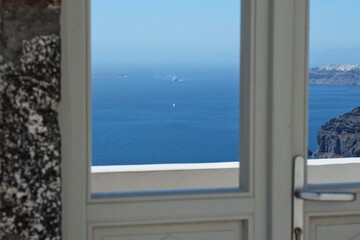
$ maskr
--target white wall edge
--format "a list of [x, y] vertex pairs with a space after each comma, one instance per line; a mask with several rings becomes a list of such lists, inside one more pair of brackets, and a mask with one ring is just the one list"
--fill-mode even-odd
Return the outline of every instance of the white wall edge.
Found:
[[199, 163], [193, 164], [195, 163], [173, 164], [157, 164], [135, 165], [121, 165], [99, 166], [91, 166], [91, 173], [100, 173], [123, 172], [142, 172], [155, 171], [188, 170], [199, 170], [220, 169], [224, 169], [239, 168], [240, 162], [218, 162], [216, 163]]
[[[91, 166], [91, 173], [104, 173], [127, 172], [144, 172], [157, 171], [190, 170], [199, 170], [220, 169], [224, 169], [239, 168], [240, 164], [239, 162], [219, 162], [215, 163], [194, 163], [172, 164], [157, 164], [135, 165], [120, 165], [98, 166]], [[307, 166], [333, 165], [352, 164], [360, 164], [360, 158], [334, 158], [330, 159], [314, 159], [307, 161]]]
[[360, 163], [360, 158], [333, 158], [329, 159], [314, 159], [307, 161], [307, 165], [309, 166], [326, 165], [336, 165], [349, 164]]

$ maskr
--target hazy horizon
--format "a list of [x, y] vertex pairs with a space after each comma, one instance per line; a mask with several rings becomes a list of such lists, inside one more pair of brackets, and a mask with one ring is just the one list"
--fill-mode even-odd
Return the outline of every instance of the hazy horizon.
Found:
[[309, 63], [310, 67], [315, 67], [330, 64], [353, 64], [360, 63], [360, 31], [356, 30], [360, 25], [360, 17], [359, 13], [360, 5], [360, 1], [356, 0], [348, 0], [344, 1], [334, 0], [310, 0], [310, 16]]
[[198, 0], [194, 1], [186, 0], [157, 0], [153, 1], [143, 0], [133, 0], [129, 1], [113, 0], [102, 1], [98, 0], [92, 0], [92, 32], [91, 36], [92, 42], [92, 65], [94, 70], [98, 69], [120, 67], [124, 69], [144, 68], [148, 69], [179, 68], [210, 68], [218, 66], [227, 67], [232, 66], [238, 68], [240, 59], [240, 1], [236, 0], [225, 1], [219, 0]]
[[[91, 38], [92, 44], [92, 67], [95, 72], [120, 70], [127, 71], [141, 69], [152, 70], [202, 68], [238, 68], [240, 61], [240, 0], [222, 1], [215, 1], [199, 0], [195, 1], [185, 0], [176, 0], [172, 1], [160, 0], [153, 1], [141, 0], [126, 1], [122, 0], [92, 0], [91, 12], [92, 16]], [[360, 16], [357, 11], [360, 7], [360, 0], [349, 0], [345, 2], [337, 0], [310, 0], [310, 7], [309, 67], [316, 67], [331, 64], [351, 64], [360, 63], [360, 31], [355, 31], [360, 24]]]

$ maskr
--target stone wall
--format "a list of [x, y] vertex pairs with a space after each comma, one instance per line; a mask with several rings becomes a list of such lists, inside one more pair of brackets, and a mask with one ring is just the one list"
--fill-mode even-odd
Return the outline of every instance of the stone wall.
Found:
[[60, 41], [59, 32], [60, 4], [59, 0], [0, 0], [0, 239], [61, 239], [61, 219], [60, 136], [56, 110], [60, 99]]

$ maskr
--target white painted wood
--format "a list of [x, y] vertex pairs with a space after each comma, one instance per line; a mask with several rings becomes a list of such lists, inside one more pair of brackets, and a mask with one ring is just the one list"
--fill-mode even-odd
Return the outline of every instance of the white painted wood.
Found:
[[[250, 194], [252, 190], [253, 174], [252, 166], [254, 161], [252, 155], [254, 150], [252, 138], [255, 126], [253, 125], [254, 105], [254, 71], [253, 62], [255, 51], [255, 47], [253, 43], [254, 39], [255, 22], [255, 2], [252, 0], [239, 0], [243, 4], [241, 15], [242, 15], [241, 28], [242, 35], [241, 38], [241, 79], [245, 79], [241, 81], [241, 112], [240, 116], [241, 128], [240, 144], [242, 149], [240, 158], [243, 159], [242, 163], [243, 167], [242, 167], [239, 179], [236, 181], [235, 186], [239, 186], [242, 190], [247, 190]], [[90, 83], [90, 45], [87, 44], [88, 55], [86, 60], [87, 65], [88, 83], [86, 87], [88, 92], [87, 97], [86, 110], [87, 108], [87, 124], [88, 134], [86, 151], [88, 156], [87, 161], [87, 167], [89, 170], [87, 176], [88, 181], [90, 184], [91, 178], [90, 174], [91, 170], [91, 138], [90, 134], [91, 130], [91, 120]], [[90, 23], [89, 8], [88, 11], [88, 19], [86, 28], [88, 38], [90, 38]], [[88, 185], [88, 202], [93, 201], [91, 194], [91, 184]], [[165, 188], [160, 185], [160, 190]], [[266, 120], [265, 116], [261, 119]], [[155, 187], [154, 191], [159, 189]], [[265, 40], [267, 38], [261, 38]]]
[[[304, 229], [304, 216], [303, 209], [304, 203], [303, 199], [297, 197], [293, 197], [293, 220], [292, 224], [293, 236], [296, 240], [303, 240], [303, 236], [297, 236], [302, 229]], [[294, 193], [298, 192], [303, 190], [305, 185], [305, 175], [306, 159], [300, 156], [296, 156], [294, 160], [294, 170], [293, 172], [294, 176], [293, 185]]]
[[269, 99], [269, 111], [270, 119], [268, 144], [269, 142], [268, 169], [268, 233], [267, 240], [292, 239], [292, 216], [293, 160], [295, 156], [293, 154], [293, 138], [294, 134], [292, 113], [293, 109], [292, 92], [294, 83], [293, 72], [295, 53], [294, 53], [295, 17], [295, 0], [273, 0], [271, 5], [270, 46], [270, 65], [269, 79], [270, 83], [269, 90], [270, 94]]
[[[253, 194], [254, 208], [253, 216], [243, 223], [247, 233], [243, 239], [256, 240], [261, 240], [268, 239], [268, 200], [267, 195], [268, 183], [267, 179], [268, 155], [268, 142], [269, 114], [268, 110], [269, 88], [269, 42], [270, 24], [269, 22], [271, 1], [265, 0], [250, 0], [242, 2], [247, 7], [243, 7], [243, 15], [242, 36], [252, 35], [246, 42], [242, 40], [243, 46], [241, 52], [245, 49], [250, 49], [248, 61], [249, 67], [247, 69], [252, 73], [248, 76], [242, 75], [242, 81], [253, 83], [252, 101], [249, 107], [253, 111], [253, 115], [247, 120], [253, 123], [252, 127], [247, 130], [251, 130], [247, 140], [244, 135], [241, 144], [242, 151], [248, 147], [249, 156], [241, 155], [241, 168], [243, 168], [245, 163], [249, 164], [248, 169], [244, 170], [240, 170], [240, 184], [247, 180], [249, 189]], [[246, 107], [242, 104], [242, 115], [247, 114]], [[243, 84], [241, 94], [245, 94], [246, 90]], [[247, 22], [251, 23], [248, 27], [244, 26]], [[246, 12], [251, 15], [247, 18]], [[246, 59], [241, 59], [243, 64]], [[244, 124], [242, 130], [247, 127]], [[247, 186], [241, 185], [242, 189]], [[250, 31], [246, 31], [250, 26]], [[246, 119], [241, 119], [241, 121], [246, 121]], [[248, 141], [248, 145], [243, 144]], [[249, 158], [249, 162], [245, 161]], [[249, 174], [245, 175], [246, 171]]]
[[62, 55], [61, 68], [61, 101], [59, 107], [59, 119], [62, 138], [62, 232], [64, 240], [85, 240], [86, 239], [86, 157], [86, 140], [87, 136], [86, 121], [86, 112], [84, 106], [86, 106], [86, 50], [86, 10], [86, 0], [62, 0], [61, 27], [61, 51]]
[[145, 239], [150, 240], [204, 240], [202, 239], [211, 240], [217, 240], [221, 239], [226, 240], [243, 240], [243, 235], [242, 222], [228, 222], [224, 222], [204, 223], [182, 224], [152, 225], [147, 225], [126, 227], [116, 226], [93, 226], [93, 235], [91, 239], [96, 240], [141, 240]]
[[[303, 1], [295, 1], [294, 26], [293, 73], [292, 86], [292, 108], [291, 112], [292, 118], [291, 126], [292, 132], [292, 140], [291, 149], [293, 156], [298, 155], [307, 156], [307, 121], [308, 117], [307, 112], [308, 105], [307, 100], [308, 83], [307, 79], [308, 71], [308, 52], [309, 20], [309, 0]], [[359, 209], [360, 203], [359, 199], [353, 202], [328, 202], [304, 201], [305, 227], [303, 235], [304, 239], [329, 240], [352, 240], [359, 239], [359, 233], [360, 213]], [[344, 160], [339, 159], [335, 160], [308, 161], [308, 182], [312, 184], [308, 185], [309, 190], [322, 191], [330, 190], [337, 192], [355, 192], [360, 193], [359, 184], [355, 184], [345, 183], [353, 180], [358, 182], [358, 176], [350, 177], [355, 174], [352, 170], [357, 169], [358, 165], [354, 159], [350, 160]], [[318, 184], [326, 182], [329, 184]], [[350, 170], [351, 167], [355, 168]]]
[[[63, 31], [63, 100], [60, 112], [63, 138], [64, 220], [64, 239], [99, 239], [108, 231], [119, 231], [120, 237], [115, 235], [112, 239], [125, 239], [122, 232], [134, 226], [134, 234], [141, 234], [141, 229], [145, 228], [152, 232], [168, 227], [169, 222], [175, 226], [168, 234], [173, 237], [186, 223], [197, 227], [202, 231], [198, 232], [199, 239], [204, 239], [208, 231], [202, 229], [198, 223], [202, 221], [206, 229], [213, 225], [228, 222], [242, 222], [244, 239], [268, 240], [291, 239], [292, 231], [292, 159], [296, 154], [306, 154], [306, 116], [307, 34], [307, 2], [295, 0], [243, 0], [242, 20], [241, 121], [241, 162], [240, 183], [241, 191], [225, 192], [156, 193], [133, 196], [119, 196], [109, 199], [93, 199], [91, 195], [90, 180], [90, 162], [91, 152], [89, 124], [90, 117], [89, 90], [89, 26], [88, 5], [86, 0], [66, 0], [63, 12]], [[355, 205], [347, 205], [350, 210]], [[317, 209], [324, 207], [312, 206]]]
[[[90, 71], [89, 18], [89, 5], [87, 0], [64, 0], [62, 20], [63, 61], [62, 72], [63, 92], [60, 113], [63, 147], [63, 227], [64, 239], [77, 240], [93, 239], [93, 233], [105, 229], [98, 226], [107, 226], [105, 231], [122, 231], [134, 227], [135, 235], [140, 233], [142, 229], [147, 229], [151, 232], [155, 232], [159, 229], [172, 229], [168, 234], [186, 239], [243, 239], [265, 239], [267, 235], [266, 222], [267, 211], [266, 200], [267, 124], [268, 74], [268, 27], [269, 5], [268, 1], [243, 0], [242, 15], [242, 43], [241, 120], [241, 149], [242, 169], [240, 175], [240, 188], [223, 191], [163, 192], [146, 193], [133, 196], [116, 196], [112, 198], [92, 198], [90, 187], [91, 138], [90, 133], [90, 92], [89, 75]], [[212, 235], [209, 229], [217, 228], [226, 230], [225, 225], [237, 225], [236, 231], [217, 231], [219, 235]], [[193, 235], [186, 236], [186, 232], [190, 225], [194, 231]], [[119, 239], [115, 237], [100, 236], [100, 239]], [[174, 223], [173, 228], [169, 227], [169, 223]]]
[[157, 201], [131, 201], [119, 203], [120, 202], [111, 202], [104, 204], [93, 203], [88, 205], [87, 212], [87, 217], [89, 222], [116, 222], [124, 225], [128, 224], [145, 223], [153, 223], [186, 222], [226, 220], [239, 220], [246, 219], [253, 215], [254, 211], [256, 210], [253, 199], [251, 197], [238, 199], [238, 197], [224, 199], [220, 196], [216, 199], [192, 199], [165, 201], [167, 200]]
[[313, 217], [309, 219], [310, 222], [309, 239], [312, 240], [360, 240], [360, 216], [331, 216], [327, 217]]

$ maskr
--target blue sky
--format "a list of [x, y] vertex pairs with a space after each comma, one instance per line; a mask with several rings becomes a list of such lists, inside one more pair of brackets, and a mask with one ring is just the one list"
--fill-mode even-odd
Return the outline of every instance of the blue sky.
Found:
[[360, 0], [310, 0], [310, 65], [315, 66], [333, 63], [339, 64], [354, 63], [360, 63]]
[[240, 29], [240, 4], [238, 0], [130, 0], [91, 0], [92, 38], [92, 60], [94, 69], [109, 66], [129, 68], [142, 67], [187, 66], [187, 65], [196, 66], [238, 65], [239, 61]]
[[[131, 68], [148, 68], [180, 66], [184, 67], [237, 66], [239, 62], [240, 30], [240, 0], [91, 0], [92, 32], [92, 60], [94, 69]], [[339, 64], [352, 63], [360, 63], [360, 0], [310, 0], [310, 66], [318, 66], [333, 63]]]

